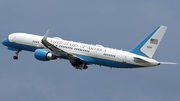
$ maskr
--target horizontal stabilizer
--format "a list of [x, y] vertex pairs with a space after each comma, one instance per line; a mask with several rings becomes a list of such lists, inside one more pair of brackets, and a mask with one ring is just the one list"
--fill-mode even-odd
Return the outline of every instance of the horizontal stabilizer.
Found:
[[136, 57], [134, 57], [134, 61], [138, 63], [149, 63], [149, 62], [143, 59]]

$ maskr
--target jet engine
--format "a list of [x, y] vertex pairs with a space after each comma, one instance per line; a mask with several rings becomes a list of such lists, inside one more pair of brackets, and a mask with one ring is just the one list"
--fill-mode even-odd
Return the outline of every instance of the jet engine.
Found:
[[35, 58], [41, 61], [46, 61], [53, 60], [57, 59], [57, 56], [54, 55], [47, 50], [43, 49], [36, 49], [35, 52], [34, 57], [35, 55]]

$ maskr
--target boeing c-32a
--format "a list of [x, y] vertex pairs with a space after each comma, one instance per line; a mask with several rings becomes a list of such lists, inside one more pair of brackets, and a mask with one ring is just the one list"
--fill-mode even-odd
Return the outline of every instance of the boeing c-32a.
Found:
[[34, 54], [35, 58], [41, 61], [45, 61], [54, 60], [60, 58], [69, 60], [73, 67], [77, 69], [86, 69], [89, 67], [86, 65], [97, 64], [95, 65], [105, 66], [113, 68], [131, 68], [150, 67], [160, 65], [161, 63], [153, 59], [152, 58], [164, 34], [167, 28], [166, 26], [159, 26], [141, 42], [134, 48], [132, 50], [128, 51], [124, 51], [110, 48], [104, 47], [100, 45], [93, 45], [70, 41], [64, 40], [60, 38], [56, 37], [52, 38], [48, 37], [49, 31], [49, 29], [44, 36], [41, 36], [24, 33], [14, 33], [10, 34], [7, 38], [3, 39], [2, 44], [8, 47], [9, 51], [10, 50], [16, 51], [16, 56], [12, 57], [16, 60], [18, 59], [18, 53], [23, 50], [28, 51], [34, 52]]

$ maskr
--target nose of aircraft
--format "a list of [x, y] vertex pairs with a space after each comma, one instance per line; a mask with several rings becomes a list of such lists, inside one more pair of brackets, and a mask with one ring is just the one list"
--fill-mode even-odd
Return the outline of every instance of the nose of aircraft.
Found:
[[7, 46], [7, 45], [9, 42], [10, 41], [6, 38], [5, 37], [2, 41], [2, 44], [6, 46]]

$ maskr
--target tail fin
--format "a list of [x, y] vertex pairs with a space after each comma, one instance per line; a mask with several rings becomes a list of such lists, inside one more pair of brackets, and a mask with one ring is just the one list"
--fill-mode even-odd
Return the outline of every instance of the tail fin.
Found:
[[158, 27], [150, 34], [141, 42], [133, 49], [130, 51], [129, 52], [143, 56], [147, 57], [152, 58], [162, 38], [167, 28], [166, 26], [160, 26]]

